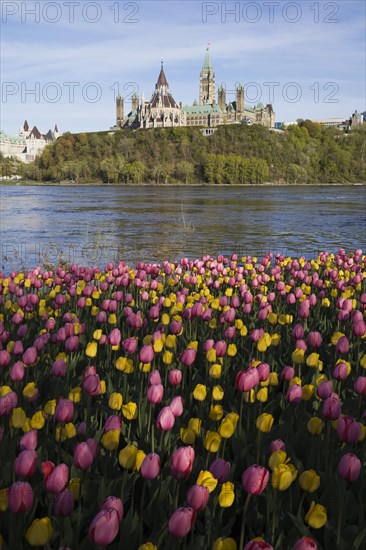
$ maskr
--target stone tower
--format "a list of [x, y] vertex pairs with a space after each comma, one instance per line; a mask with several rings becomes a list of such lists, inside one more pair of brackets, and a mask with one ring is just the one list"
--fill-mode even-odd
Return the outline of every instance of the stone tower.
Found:
[[123, 123], [124, 115], [124, 101], [123, 97], [119, 96], [117, 96], [116, 101], [116, 126], [118, 127], [122, 127]]
[[222, 112], [225, 112], [226, 106], [226, 91], [223, 85], [221, 85], [218, 89], [218, 104]]
[[236, 89], [236, 110], [237, 114], [245, 112], [244, 111], [244, 89], [243, 85], [239, 83]]
[[132, 101], [132, 112], [136, 112], [138, 111], [139, 103], [139, 98], [138, 94], [134, 93], [131, 99]]
[[207, 47], [203, 66], [200, 75], [200, 99], [199, 101], [200, 105], [205, 104], [213, 104], [215, 97], [215, 74], [211, 63], [210, 56], [209, 47]]

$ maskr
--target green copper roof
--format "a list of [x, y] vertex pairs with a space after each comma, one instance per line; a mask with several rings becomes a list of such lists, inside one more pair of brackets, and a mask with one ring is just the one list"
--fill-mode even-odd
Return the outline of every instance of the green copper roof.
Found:
[[210, 56], [209, 48], [207, 47], [205, 56], [204, 60], [203, 69], [206, 70], [212, 70], [213, 67], [212, 66]]
[[218, 104], [213, 105], [207, 104], [202, 105], [184, 106], [183, 105], [182, 109], [185, 113], [190, 114], [205, 114], [218, 113], [222, 113], [222, 111]]
[[25, 139], [20, 136], [15, 136], [9, 135], [2, 131], [0, 131], [0, 138], [1, 142], [9, 142], [19, 144], [24, 144], [25, 146]]

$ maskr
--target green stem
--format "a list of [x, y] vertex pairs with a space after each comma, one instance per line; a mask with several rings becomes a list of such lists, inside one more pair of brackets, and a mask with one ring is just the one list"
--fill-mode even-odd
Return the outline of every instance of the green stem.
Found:
[[337, 548], [340, 548], [341, 534], [342, 523], [343, 507], [345, 495], [344, 484], [342, 479], [341, 481], [339, 509], [339, 512], [337, 530]]
[[249, 492], [246, 498], [243, 510], [242, 519], [241, 531], [240, 538], [239, 549], [242, 549], [244, 545], [244, 536], [245, 532], [246, 516], [247, 510], [249, 503], [251, 495]]

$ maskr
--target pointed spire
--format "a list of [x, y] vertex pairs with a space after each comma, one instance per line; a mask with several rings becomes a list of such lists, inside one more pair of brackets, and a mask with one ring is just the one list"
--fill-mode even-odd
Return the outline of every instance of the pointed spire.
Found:
[[28, 131], [29, 130], [29, 126], [27, 120], [25, 120], [23, 127], [24, 131]]
[[56, 123], [55, 125], [54, 132], [57, 133], [58, 133], [58, 128]]
[[204, 70], [212, 70], [213, 67], [212, 66], [210, 57], [209, 44], [206, 49], [206, 52], [204, 60], [203, 69]]
[[163, 65], [163, 61], [161, 61], [161, 68], [158, 79], [156, 84], [156, 88], [158, 88], [162, 86], [169, 87], [164, 71]]

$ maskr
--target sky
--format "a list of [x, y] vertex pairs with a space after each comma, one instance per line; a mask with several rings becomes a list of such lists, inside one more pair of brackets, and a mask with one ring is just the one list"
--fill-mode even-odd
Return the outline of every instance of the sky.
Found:
[[115, 96], [119, 93], [125, 97], [125, 110], [129, 110], [132, 93], [136, 92], [150, 98], [163, 60], [165, 73], [175, 100], [190, 105], [199, 97], [199, 76], [208, 43], [217, 84], [225, 84], [228, 100], [235, 100], [233, 91], [237, 82], [244, 84], [246, 105], [273, 103], [277, 121], [292, 121], [301, 118], [349, 117], [355, 110], [365, 111], [366, 85], [365, 3], [361, 0], [236, 1], [136, 0], [62, 1], [41, 0], [35, 1], [1, 0], [1, 130], [16, 136], [25, 119], [45, 132], [57, 123], [59, 130], [75, 132], [108, 130], [115, 122]]

